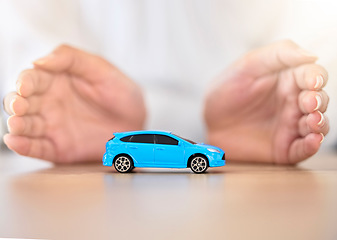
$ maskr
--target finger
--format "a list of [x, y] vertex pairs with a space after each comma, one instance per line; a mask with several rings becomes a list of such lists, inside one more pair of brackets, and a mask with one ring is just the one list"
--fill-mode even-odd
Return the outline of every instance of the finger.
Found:
[[16, 152], [21, 155], [30, 157], [43, 159], [51, 161], [55, 161], [55, 149], [52, 143], [48, 140], [44, 138], [31, 138], [24, 136], [18, 136], [10, 134], [6, 134], [3, 139], [8, 148]]
[[39, 97], [37, 96], [32, 96], [28, 98], [20, 97], [22, 96], [15, 94], [17, 93], [9, 93], [4, 99], [4, 107], [7, 113], [11, 115], [24, 116], [22, 115], [34, 114], [38, 112], [42, 104]]
[[302, 49], [296, 44], [289, 40], [284, 40], [275, 43], [271, 45], [254, 50], [248, 53], [243, 59], [244, 60], [239, 61], [237, 66], [239, 70], [243, 70], [242, 74], [248, 74], [249, 76], [258, 77], [275, 72], [279, 71], [283, 69], [291, 67], [295, 67], [302, 64], [309, 63], [314, 63], [318, 57]]
[[318, 111], [314, 112], [304, 116], [299, 120], [299, 134], [303, 137], [311, 133], [321, 133], [325, 136], [329, 131], [330, 126], [328, 118], [325, 115]]
[[66, 45], [62, 45], [57, 48], [50, 54], [45, 57], [38, 60], [33, 63], [38, 68], [43, 69], [54, 72], [68, 72], [75, 75], [85, 77], [88, 79], [106, 78], [107, 74], [111, 74], [111, 69], [113, 66], [107, 61], [100, 57], [72, 47]]
[[326, 84], [328, 80], [328, 74], [326, 70], [322, 66], [315, 64], [305, 64], [294, 68], [293, 73], [295, 77], [296, 82], [299, 88], [305, 90], [321, 90]]
[[28, 97], [33, 95], [34, 94], [41, 94], [47, 91], [51, 85], [52, 83], [52, 78], [53, 80], [52, 74], [49, 73], [43, 70], [37, 69], [29, 69], [22, 72], [21, 73], [17, 81], [16, 85], [18, 94], [24, 97]]
[[45, 122], [41, 116], [37, 115], [31, 115], [27, 116], [12, 116], [8, 118], [7, 122], [8, 128], [10, 133], [14, 135], [18, 135], [30, 137], [40, 137], [45, 135], [45, 128], [46, 130]]
[[322, 134], [315, 133], [311, 133], [302, 138], [296, 139], [291, 146], [289, 150], [289, 160], [291, 164], [294, 164], [306, 159], [311, 156], [315, 154], [319, 149], [322, 141], [323, 141], [324, 137]]
[[4, 97], [3, 102], [4, 109], [9, 115], [13, 115], [14, 114], [13, 107], [13, 100], [16, 98], [17, 94], [16, 92], [11, 92], [9, 93]]
[[29, 109], [29, 104], [27, 100], [13, 92], [4, 97], [4, 108], [6, 112], [10, 115], [17, 115], [21, 116], [27, 113], [28, 107]]
[[299, 94], [298, 101], [299, 107], [302, 112], [305, 113], [311, 113], [317, 111], [317, 110], [324, 113], [327, 109], [328, 104], [329, 102], [329, 98], [326, 92], [322, 90], [317, 92], [318, 91], [310, 91], [304, 90]]

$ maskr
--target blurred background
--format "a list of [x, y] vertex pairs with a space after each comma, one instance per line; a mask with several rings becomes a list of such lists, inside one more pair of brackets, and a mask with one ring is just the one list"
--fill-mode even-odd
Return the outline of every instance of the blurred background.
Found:
[[[318, 63], [327, 68], [330, 78], [326, 90], [330, 96], [330, 106], [327, 113], [331, 123], [331, 131], [322, 147], [329, 148], [337, 144], [337, 130], [335, 124], [337, 117], [337, 67], [337, 2], [332, 0], [241, 0], [237, 1], [221, 0], [83, 0], [0, 0], [0, 94], [1, 100], [7, 92], [15, 90], [15, 82], [21, 71], [32, 66], [31, 62], [48, 53], [59, 44], [66, 43], [100, 55], [116, 65], [144, 88], [149, 113], [147, 128], [170, 130], [197, 141], [204, 141], [204, 126], [201, 113], [204, 90], [212, 78], [247, 51], [275, 41], [287, 38], [321, 57]], [[1, 105], [0, 135], [7, 131], [6, 124], [6, 116]]]

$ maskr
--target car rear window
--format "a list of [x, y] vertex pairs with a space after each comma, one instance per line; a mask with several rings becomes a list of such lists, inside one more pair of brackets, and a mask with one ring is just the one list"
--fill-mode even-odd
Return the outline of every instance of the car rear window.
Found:
[[165, 135], [158, 135], [160, 134], [154, 136], [156, 136], [156, 144], [174, 145], [178, 145], [178, 140], [175, 139]]
[[120, 139], [120, 141], [126, 142], [130, 142], [130, 140], [132, 136], [133, 135], [129, 136], [126, 136]]

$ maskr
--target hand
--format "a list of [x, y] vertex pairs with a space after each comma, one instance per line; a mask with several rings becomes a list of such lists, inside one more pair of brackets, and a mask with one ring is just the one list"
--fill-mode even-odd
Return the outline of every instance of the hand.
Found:
[[209, 143], [220, 147], [224, 149], [229, 160], [261, 162], [270, 162], [284, 164], [294, 164], [311, 156], [317, 152], [324, 137], [329, 132], [329, 125], [328, 120], [324, 114], [327, 108], [329, 98], [323, 88], [327, 81], [328, 75], [325, 69], [315, 63], [316, 57], [299, 48], [296, 44], [290, 41], [281, 41], [269, 46], [258, 49], [250, 52], [219, 76], [207, 93], [204, 110], [204, 115], [207, 125]]
[[115, 67], [102, 58], [68, 46], [60, 46], [48, 56], [36, 61], [33, 69], [23, 71], [19, 77], [17, 84], [17, 93], [8, 94], [4, 100], [5, 108], [8, 113], [12, 115], [8, 120], [9, 134], [4, 136], [4, 141], [10, 149], [22, 155], [48, 160], [54, 162], [64, 163], [97, 160], [101, 160], [107, 140], [111, 138], [115, 131], [139, 130], [143, 128], [146, 113], [142, 93], [139, 87]]

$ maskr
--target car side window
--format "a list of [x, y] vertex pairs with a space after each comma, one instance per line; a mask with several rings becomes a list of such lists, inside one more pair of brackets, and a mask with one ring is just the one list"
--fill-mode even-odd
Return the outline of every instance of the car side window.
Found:
[[173, 145], [178, 145], [178, 140], [175, 139], [171, 137], [165, 135], [161, 135], [157, 134], [155, 135], [156, 139], [156, 144], [160, 144]]
[[133, 135], [129, 141], [131, 142], [138, 143], [148, 143], [153, 144], [154, 142], [154, 135], [152, 134], [136, 134], [138, 135]]
[[120, 141], [126, 142], [130, 142], [132, 135], [130, 136], [126, 136], [121, 138]]

